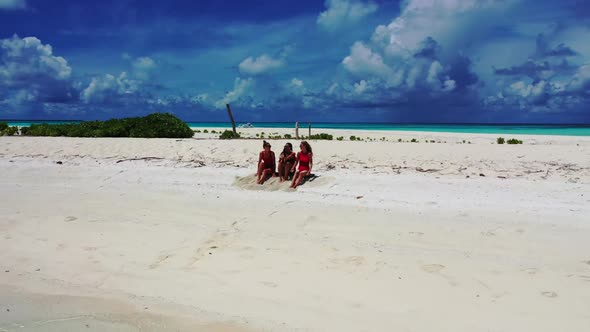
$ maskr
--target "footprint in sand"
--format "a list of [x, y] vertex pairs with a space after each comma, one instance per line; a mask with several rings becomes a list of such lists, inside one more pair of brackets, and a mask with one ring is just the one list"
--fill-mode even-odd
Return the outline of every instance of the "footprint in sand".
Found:
[[555, 292], [551, 291], [544, 291], [546, 292], [541, 292], [541, 296], [542, 295], [549, 298], [555, 298], [559, 295]]
[[174, 255], [168, 254], [162, 254], [164, 255], [160, 255], [156, 261], [150, 265], [149, 266], [150, 269], [155, 269], [159, 267], [167, 260], [173, 256]]
[[69, 216], [65, 218], [65, 221], [68, 222], [76, 221], [78, 218], [74, 216]]
[[273, 282], [269, 282], [263, 281], [260, 283], [267, 287], [271, 288], [275, 288], [279, 285]]
[[428, 273], [435, 273], [439, 272], [445, 268], [445, 266], [440, 264], [427, 264], [429, 265], [424, 265], [422, 266], [422, 270]]

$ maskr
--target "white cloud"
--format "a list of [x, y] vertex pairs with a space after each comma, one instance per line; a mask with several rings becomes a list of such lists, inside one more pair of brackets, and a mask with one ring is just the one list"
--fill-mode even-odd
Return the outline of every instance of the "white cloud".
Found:
[[0, 100], [6, 100], [13, 99], [20, 102], [69, 100], [74, 98], [75, 93], [70, 80], [72, 69], [64, 58], [54, 55], [51, 45], [42, 43], [37, 37], [20, 38], [16, 35], [11, 38], [0, 40]]
[[305, 85], [303, 81], [297, 78], [293, 78], [287, 85], [286, 89], [290, 94], [300, 96], [305, 94], [307, 90], [306, 91]]
[[27, 5], [25, 0], [0, 0], [0, 10], [5, 9], [9, 10], [18, 9], [24, 9], [28, 6]]
[[368, 85], [367, 81], [363, 80], [362, 80], [359, 82], [354, 84], [354, 89], [355, 93], [360, 94], [367, 90], [368, 86]]
[[151, 74], [156, 67], [156, 63], [155, 62], [152, 58], [148, 57], [138, 57], [133, 63], [134, 72], [137, 77], [144, 80], [148, 79], [151, 75]]
[[370, 14], [374, 13], [379, 8], [374, 2], [364, 2], [353, 0], [326, 0], [325, 4], [326, 10], [319, 15], [316, 22], [321, 26], [327, 29], [335, 29], [349, 22], [355, 22]]
[[239, 65], [239, 69], [241, 73], [246, 74], [253, 75], [257, 75], [261, 74], [278, 69], [284, 65], [284, 59], [275, 59], [265, 54], [264, 54], [256, 58], [249, 57], [242, 61]]
[[290, 83], [293, 87], [303, 87], [304, 84], [302, 80], [295, 78], [293, 78]]
[[[477, 76], [469, 76], [471, 60], [467, 59], [456, 61], [466, 45], [477, 43], [479, 37], [486, 36], [495, 26], [508, 20], [502, 16], [521, 0], [407, 0], [402, 3], [400, 14], [387, 25], [379, 25], [375, 29], [369, 41], [356, 41], [351, 48], [350, 54], [343, 59], [344, 68], [355, 77], [373, 85], [375, 90], [387, 89], [394, 94], [407, 92], [411, 90], [428, 90], [432, 96], [461, 89], [477, 82]], [[366, 91], [363, 85], [358, 85], [354, 91]], [[450, 77], [453, 72], [458, 78]]]
[[54, 56], [51, 45], [47, 44], [43, 45], [37, 37], [28, 37], [21, 39], [16, 35], [9, 39], [4, 39], [0, 41], [0, 50], [4, 65], [0, 70], [0, 74], [7, 78], [13, 77], [14, 78], [29, 74], [38, 74], [42, 73], [57, 79], [66, 79], [70, 77], [72, 71], [64, 57]]
[[382, 57], [364, 44], [360, 42], [356, 42], [351, 48], [351, 54], [343, 59], [342, 63], [349, 72], [361, 77], [368, 75], [380, 77], [384, 78], [391, 74], [391, 70], [383, 61]]
[[122, 72], [118, 77], [108, 74], [93, 78], [88, 87], [81, 92], [81, 100], [86, 103], [101, 103], [106, 102], [106, 103], [118, 101], [122, 96], [134, 94], [138, 92], [140, 83], [137, 81], [129, 78], [126, 72]]
[[[117, 76], [110, 74], [106, 74], [99, 76], [93, 78], [87, 87], [82, 90], [80, 94], [81, 101], [88, 104], [93, 103], [117, 103], [133, 97], [138, 96], [147, 81], [157, 66], [156, 62], [150, 57], [141, 57], [134, 59], [131, 63], [132, 71], [131, 75], [126, 72], [123, 72]], [[165, 99], [156, 99], [153, 103], [160, 105], [171, 102]], [[129, 54], [123, 53], [122, 57], [126, 60], [131, 60], [132, 58]]]
[[234, 82], [234, 90], [230, 91], [221, 99], [215, 102], [215, 106], [218, 108], [224, 108], [226, 104], [231, 103], [241, 98], [254, 83], [254, 80], [250, 78], [246, 79], [236, 78]]
[[376, 28], [371, 40], [385, 48], [385, 54], [392, 57], [402, 57], [409, 56], [408, 52], [418, 47], [420, 43], [429, 36], [444, 45], [445, 52], [455, 52], [469, 41], [476, 40], [480, 37], [485, 35], [492, 29], [508, 19], [505, 15], [506, 11], [521, 0], [406, 0], [402, 6], [402, 13], [388, 25], [381, 25]]
[[590, 64], [586, 64], [580, 67], [579, 67], [576, 73], [572, 78], [572, 80], [568, 83], [567, 88], [570, 91], [576, 91], [581, 92], [585, 90], [590, 92]]
[[196, 96], [192, 96], [194, 97], [190, 98], [191, 102], [199, 104], [203, 104], [208, 103], [209, 99], [209, 94], [205, 93], [201, 93]]

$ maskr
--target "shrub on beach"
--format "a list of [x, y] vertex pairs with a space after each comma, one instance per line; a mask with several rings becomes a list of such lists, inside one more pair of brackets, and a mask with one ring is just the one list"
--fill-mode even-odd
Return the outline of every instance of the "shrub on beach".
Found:
[[356, 136], [352, 135], [354, 136], [350, 136], [349, 140], [352, 141], [353, 141], [357, 140]]
[[284, 134], [284, 139], [292, 139], [292, 135], [288, 134]]
[[523, 144], [523, 141], [521, 140], [516, 139], [512, 138], [514, 139], [510, 139], [505, 142], [508, 144]]
[[503, 144], [505, 143], [505, 139], [502, 137], [498, 137], [496, 141], [498, 145], [499, 144]]
[[219, 138], [222, 139], [235, 139], [240, 138], [240, 134], [239, 133], [235, 133], [231, 130], [225, 130], [220, 136]]
[[9, 127], [8, 124], [9, 123], [4, 122], [0, 122], [0, 132], [5, 130]]
[[18, 127], [9, 127], [7, 126], [2, 129], [2, 127], [0, 124], [0, 136], [13, 136], [17, 134], [18, 132]]
[[325, 133], [319, 133], [321, 134], [317, 134], [311, 135], [307, 138], [309, 139], [312, 140], [333, 140], [333, 135]]
[[412, 138], [411, 142], [413, 143], [417, 143], [420, 141], [416, 140], [418, 139]]
[[343, 141], [344, 139], [344, 137], [342, 136], [335, 138], [339, 141]]
[[29, 136], [57, 136], [80, 137], [127, 137], [150, 138], [188, 138], [193, 137], [194, 133], [187, 124], [182, 121], [171, 114], [165, 113], [155, 113], [144, 117], [133, 118], [115, 119], [104, 121], [91, 121], [74, 124], [61, 124], [51, 125], [47, 124], [31, 125], [30, 127], [21, 129], [21, 134]]

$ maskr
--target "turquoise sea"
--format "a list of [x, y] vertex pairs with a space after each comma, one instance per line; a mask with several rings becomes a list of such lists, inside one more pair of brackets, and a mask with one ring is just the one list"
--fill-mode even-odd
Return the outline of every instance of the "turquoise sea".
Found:
[[[545, 135], [578, 136], [590, 136], [590, 125], [551, 125], [545, 124], [541, 125], [521, 124], [393, 124], [371, 123], [312, 123], [313, 128], [320, 129], [349, 129], [391, 131], [410, 131], [433, 132], [468, 133], [500, 134]], [[230, 124], [226, 122], [188, 122], [189, 126], [196, 128], [231, 128]], [[294, 128], [294, 122], [285, 123], [279, 122], [266, 122], [264, 123], [251, 123], [254, 128]], [[76, 123], [79, 121], [8, 121], [11, 126], [28, 126], [35, 123], [47, 123], [51, 124], [66, 123]], [[300, 127], [303, 129], [307, 128], [308, 123], [300, 123]]]

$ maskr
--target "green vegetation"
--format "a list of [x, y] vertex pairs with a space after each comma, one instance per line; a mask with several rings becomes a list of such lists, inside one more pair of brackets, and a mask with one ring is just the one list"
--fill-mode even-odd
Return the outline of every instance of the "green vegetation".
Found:
[[514, 139], [510, 139], [505, 142], [508, 144], [523, 144], [523, 141], [521, 140], [516, 139], [512, 138]]
[[352, 141], [358, 140], [357, 139], [357, 137], [353, 135], [354, 136], [350, 136], [349, 140]]
[[292, 139], [292, 135], [288, 134], [284, 134], [284, 139]]
[[339, 141], [343, 141], [344, 139], [344, 137], [342, 136], [335, 138]]
[[194, 134], [188, 125], [171, 114], [165, 113], [155, 113], [144, 117], [133, 118], [115, 119], [104, 121], [94, 121], [84, 122], [77, 124], [57, 124], [53, 125], [45, 124], [33, 125], [21, 129], [22, 135], [31, 136], [56, 136], [79, 137], [125, 137], [158, 138], [191, 138]]
[[5, 122], [0, 122], [0, 136], [13, 136], [17, 134], [18, 132], [18, 127], [11, 127]]
[[222, 139], [235, 139], [240, 138], [240, 134], [239, 133], [235, 133], [231, 130], [225, 130], [220, 136], [219, 138]]
[[205, 130], [204, 128], [203, 133], [209, 133], [209, 132], [206, 128]]
[[403, 141], [400, 137], [398, 140], [398, 142], [402, 142]]
[[17, 134], [18, 132], [18, 127], [9, 127], [7, 123], [3, 122], [0, 122], [0, 136], [13, 136]]
[[416, 140], [418, 139], [412, 138], [411, 142], [413, 143], [417, 143], [420, 141]]
[[502, 137], [498, 137], [496, 141], [498, 145], [499, 144], [503, 144], [505, 143], [505, 139]]
[[313, 140], [333, 140], [333, 135], [332, 135], [325, 133], [321, 133], [319, 134], [315, 134], [308, 137], [308, 139]]
[[201, 130], [194, 130], [195, 133], [201, 133]]

